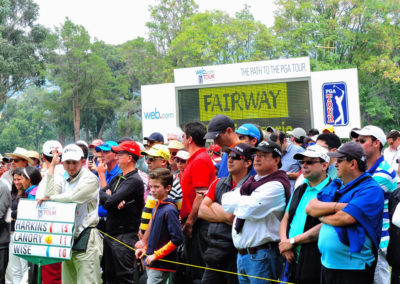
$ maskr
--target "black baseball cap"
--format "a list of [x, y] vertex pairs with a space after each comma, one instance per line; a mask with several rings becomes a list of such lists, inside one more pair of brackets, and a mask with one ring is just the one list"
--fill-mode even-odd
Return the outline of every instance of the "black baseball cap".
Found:
[[359, 161], [366, 162], [366, 155], [364, 150], [360, 144], [352, 141], [346, 143], [339, 147], [337, 151], [335, 152], [328, 152], [328, 156], [334, 158], [350, 157]]
[[215, 115], [208, 125], [208, 131], [204, 137], [204, 139], [216, 139], [220, 133], [224, 131], [228, 128], [231, 127], [234, 131], [234, 123], [232, 119], [224, 115]]
[[164, 138], [162, 134], [158, 132], [153, 132], [150, 136], [146, 137], [144, 137], [144, 140], [147, 140], [152, 142], [157, 141], [162, 143], [163, 145], [164, 141]]
[[246, 158], [246, 159], [251, 160], [252, 158], [251, 146], [245, 143], [239, 143], [231, 148], [227, 148], [225, 151], [226, 153], [233, 152], [237, 154]]
[[261, 141], [263, 142], [259, 143], [257, 147], [251, 148], [251, 153], [255, 153], [255, 152], [259, 151], [267, 153], [271, 153], [275, 152], [276, 153], [281, 157], [282, 157], [282, 152], [281, 148], [277, 143], [269, 141]]

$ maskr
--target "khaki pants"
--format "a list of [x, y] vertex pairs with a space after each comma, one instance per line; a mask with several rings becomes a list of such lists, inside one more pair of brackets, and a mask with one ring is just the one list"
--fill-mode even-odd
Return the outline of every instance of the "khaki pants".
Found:
[[62, 283], [69, 284], [73, 284], [100, 283], [100, 264], [103, 252], [103, 242], [99, 233], [97, 229], [92, 229], [90, 235], [86, 252], [73, 252], [72, 255], [71, 260], [62, 263]]

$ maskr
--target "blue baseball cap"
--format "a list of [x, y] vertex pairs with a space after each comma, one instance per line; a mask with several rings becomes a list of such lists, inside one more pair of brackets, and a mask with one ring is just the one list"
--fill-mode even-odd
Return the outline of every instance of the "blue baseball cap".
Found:
[[153, 132], [150, 136], [146, 137], [144, 137], [144, 140], [147, 140], [152, 142], [157, 141], [162, 143], [163, 145], [164, 143], [164, 138], [162, 134], [158, 132]]
[[248, 123], [241, 125], [235, 132], [239, 134], [244, 135], [250, 136], [256, 138], [257, 138], [258, 141], [260, 141], [261, 137], [259, 130], [255, 125]]
[[95, 147], [96, 152], [105, 151], [109, 151], [113, 150], [111, 148], [113, 145], [114, 147], [118, 146], [118, 143], [114, 141], [106, 141], [105, 143], [99, 146]]

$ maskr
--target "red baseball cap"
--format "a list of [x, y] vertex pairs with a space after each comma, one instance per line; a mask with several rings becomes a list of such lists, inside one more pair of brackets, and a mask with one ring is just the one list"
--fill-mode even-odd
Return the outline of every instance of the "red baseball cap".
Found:
[[216, 144], [212, 144], [212, 146], [211, 144], [207, 150], [209, 151], [213, 151], [218, 152], [222, 149], [221, 148], [220, 146]]
[[96, 139], [94, 140], [93, 140], [91, 144], [90, 144], [88, 148], [94, 148], [99, 146], [105, 143], [104, 142], [104, 141], [100, 139]]
[[140, 146], [134, 141], [124, 141], [117, 146], [113, 146], [111, 147], [112, 151], [117, 153], [120, 152], [125, 151], [135, 155], [139, 157], [141, 157], [140, 152]]

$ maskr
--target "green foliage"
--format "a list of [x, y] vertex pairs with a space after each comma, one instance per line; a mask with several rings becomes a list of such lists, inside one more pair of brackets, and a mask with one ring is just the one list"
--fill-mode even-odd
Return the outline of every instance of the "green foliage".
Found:
[[46, 99], [47, 95], [46, 90], [35, 87], [31, 87], [20, 97], [9, 99], [0, 119], [0, 152], [3, 153], [13, 151], [17, 146], [22, 147], [40, 152], [41, 146], [46, 140], [55, 139], [56, 137], [52, 125], [48, 120], [47, 113], [43, 111], [43, 103]]
[[400, 2], [395, 0], [384, 1], [368, 0], [325, 0], [321, 1], [313, 0], [276, 0], [278, 8], [275, 19], [275, 31], [283, 43], [283, 51], [286, 56], [310, 56], [312, 60], [312, 66], [314, 70], [327, 70], [357, 67], [359, 71], [360, 101], [363, 124], [375, 124], [381, 126], [388, 130], [399, 126], [400, 116], [396, 109], [400, 104], [399, 88], [400, 78], [399, 56], [400, 52]]
[[49, 50], [46, 44], [46, 38], [48, 33], [47, 29], [35, 23], [38, 16], [39, 6], [31, 0], [0, 0], [0, 103], [4, 103], [10, 97], [24, 89], [28, 83], [32, 82], [39, 85], [44, 82], [42, 72], [45, 68], [44, 64]]

